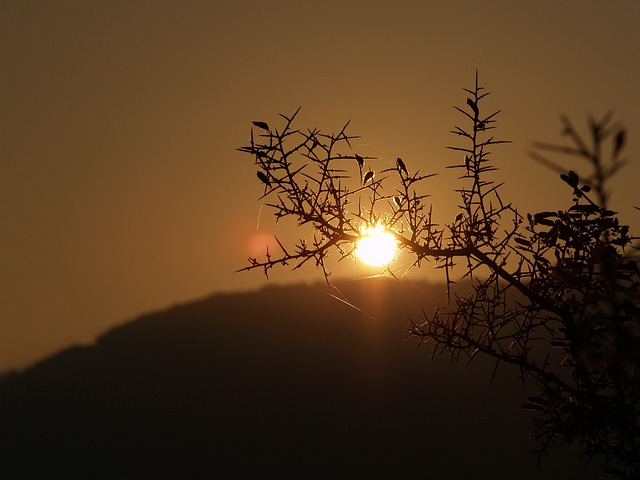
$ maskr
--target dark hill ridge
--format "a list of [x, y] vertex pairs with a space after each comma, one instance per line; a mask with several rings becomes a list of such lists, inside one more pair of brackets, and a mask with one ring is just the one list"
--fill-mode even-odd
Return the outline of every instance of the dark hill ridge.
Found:
[[596, 479], [598, 473], [584, 470], [582, 462], [571, 458], [546, 462], [540, 471], [529, 453], [528, 420], [520, 407], [524, 395], [514, 373], [505, 369], [490, 387], [490, 365], [450, 366], [446, 357], [431, 361], [426, 351], [415, 349], [415, 341], [404, 339], [409, 315], [418, 315], [421, 304], [430, 309], [436, 296], [441, 298], [441, 288], [371, 279], [341, 286], [343, 294], [372, 315], [367, 315], [329, 296], [319, 286], [269, 287], [257, 292], [219, 295], [138, 318], [106, 333], [92, 346], [70, 348], [21, 373], [9, 376], [0, 386], [0, 478], [254, 478], [259, 476], [289, 478]]

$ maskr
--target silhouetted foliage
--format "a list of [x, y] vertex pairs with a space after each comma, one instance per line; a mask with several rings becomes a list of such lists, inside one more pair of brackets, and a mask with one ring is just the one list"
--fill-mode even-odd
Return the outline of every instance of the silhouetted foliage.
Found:
[[[267, 252], [265, 259], [251, 258], [245, 270], [260, 268], [266, 273], [277, 264], [298, 267], [312, 260], [329, 277], [326, 260], [332, 249], [342, 258], [350, 256], [362, 232], [371, 225], [383, 225], [394, 234], [400, 249], [413, 255], [415, 267], [430, 259], [445, 273], [450, 302], [411, 324], [409, 333], [431, 347], [434, 355], [442, 353], [472, 361], [480, 354], [492, 358], [497, 366], [508, 363], [519, 368], [521, 379], [535, 391], [525, 406], [535, 418], [533, 435], [538, 443], [536, 450], [539, 460], [554, 440], [578, 446], [584, 456], [602, 458], [606, 473], [628, 478], [640, 478], [640, 390], [638, 386], [640, 307], [640, 273], [636, 260], [630, 254], [635, 239], [607, 205], [607, 182], [624, 164], [625, 131], [607, 115], [600, 120], [589, 118], [590, 142], [582, 138], [567, 118], [561, 118], [568, 145], [535, 144], [534, 158], [561, 172], [560, 178], [570, 188], [571, 200], [565, 208], [523, 215], [500, 195], [500, 185], [492, 181], [491, 149], [504, 142], [493, 137], [498, 112], [484, 113], [484, 101], [488, 93], [479, 85], [477, 75], [474, 87], [468, 90], [464, 108], [457, 108], [465, 122], [452, 130], [461, 143], [450, 148], [460, 154], [460, 162], [449, 167], [460, 171], [460, 211], [450, 223], [441, 226], [433, 223], [433, 208], [417, 187], [434, 174], [411, 173], [404, 161], [398, 158], [394, 167], [375, 172], [375, 159], [352, 152], [348, 124], [336, 134], [292, 128], [297, 113], [287, 118], [282, 132], [255, 121], [263, 131], [257, 139], [252, 133], [250, 145], [240, 149], [254, 158], [277, 219], [291, 217], [313, 230], [312, 240], [301, 238], [293, 250], [280, 243], [281, 252]], [[587, 177], [568, 171], [542, 154], [557, 153], [585, 159], [591, 170]], [[472, 279], [474, 292], [456, 293], [454, 278]], [[392, 179], [396, 179], [392, 189], [385, 189]]]

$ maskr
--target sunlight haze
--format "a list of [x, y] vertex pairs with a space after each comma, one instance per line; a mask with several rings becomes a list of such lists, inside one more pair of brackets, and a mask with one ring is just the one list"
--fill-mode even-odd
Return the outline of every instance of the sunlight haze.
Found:
[[[424, 182], [439, 222], [448, 221], [457, 213], [456, 172], [445, 168], [460, 159], [446, 147], [458, 141], [450, 132], [461, 119], [452, 105], [461, 105], [478, 69], [481, 84], [492, 93], [486, 103], [500, 111], [496, 136], [514, 142], [496, 147], [491, 159], [499, 168], [495, 180], [506, 182], [502, 195], [522, 212], [561, 208], [572, 199], [557, 175], [529, 157], [532, 141], [562, 142], [559, 114], [566, 113], [583, 132], [589, 112], [598, 117], [611, 110], [628, 130], [627, 166], [613, 183], [612, 205], [637, 232], [640, 222], [637, 194], [640, 135], [640, 61], [638, 56], [640, 3], [633, 1], [534, 2], [308, 1], [88, 1], [0, 0], [0, 371], [23, 367], [70, 344], [90, 341], [103, 331], [138, 315], [220, 291], [255, 289], [268, 281], [260, 270], [237, 273], [255, 249], [278, 238], [291, 244], [296, 240], [295, 225], [276, 225], [271, 211], [258, 199], [264, 192], [250, 157], [235, 150], [248, 142], [253, 120], [283, 125], [279, 113], [290, 114], [302, 105], [297, 126], [334, 132], [350, 120], [350, 134], [360, 135], [353, 148], [363, 155], [377, 156], [383, 169], [402, 156], [410, 170], [439, 174]], [[273, 283], [322, 281], [322, 274], [310, 265], [293, 272], [283, 268], [269, 274]], [[360, 275], [357, 264], [345, 262], [335, 274], [344, 277]], [[411, 274], [435, 277], [430, 266]]]

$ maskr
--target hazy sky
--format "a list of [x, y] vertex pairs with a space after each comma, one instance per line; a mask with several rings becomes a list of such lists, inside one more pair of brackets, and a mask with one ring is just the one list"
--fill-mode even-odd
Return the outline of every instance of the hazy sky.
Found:
[[[491, 105], [501, 110], [498, 134], [515, 142], [496, 150], [493, 157], [507, 183], [503, 195], [525, 210], [566, 206], [567, 191], [554, 174], [532, 161], [527, 153], [533, 140], [559, 140], [559, 114], [566, 113], [583, 126], [586, 112], [600, 115], [612, 108], [629, 130], [628, 158], [637, 159], [640, 134], [640, 54], [640, 2], [634, 1], [322, 1], [60, 1], [0, 0], [0, 369], [19, 367], [68, 344], [90, 340], [107, 328], [142, 313], [218, 291], [254, 288], [266, 282], [261, 272], [233, 273], [246, 263], [248, 241], [256, 234], [261, 188], [250, 159], [234, 149], [247, 143], [252, 119], [278, 124], [278, 113], [289, 114], [302, 105], [299, 126], [334, 131], [351, 118], [351, 133], [361, 135], [362, 151], [386, 159], [402, 156], [412, 169], [442, 174], [432, 188], [435, 209], [454, 212], [456, 197], [447, 192], [454, 176], [443, 168], [457, 159], [446, 147], [456, 140], [448, 132], [459, 119], [451, 105], [465, 103], [462, 88], [471, 86], [478, 67], [481, 81], [492, 92]], [[632, 225], [640, 225], [636, 182], [640, 167], [636, 161], [618, 179], [613, 204]], [[310, 268], [297, 273], [274, 272], [273, 282], [319, 279], [321, 274]], [[263, 211], [260, 231], [269, 232], [273, 221]]]

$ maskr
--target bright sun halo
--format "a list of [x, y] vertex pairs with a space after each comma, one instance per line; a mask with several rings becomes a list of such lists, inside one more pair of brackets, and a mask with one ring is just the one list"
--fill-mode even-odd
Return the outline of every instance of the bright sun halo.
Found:
[[396, 256], [398, 249], [397, 242], [392, 234], [382, 226], [374, 226], [368, 228], [362, 232], [362, 237], [358, 240], [355, 253], [358, 258], [369, 265], [376, 266], [383, 266], [389, 264]]

